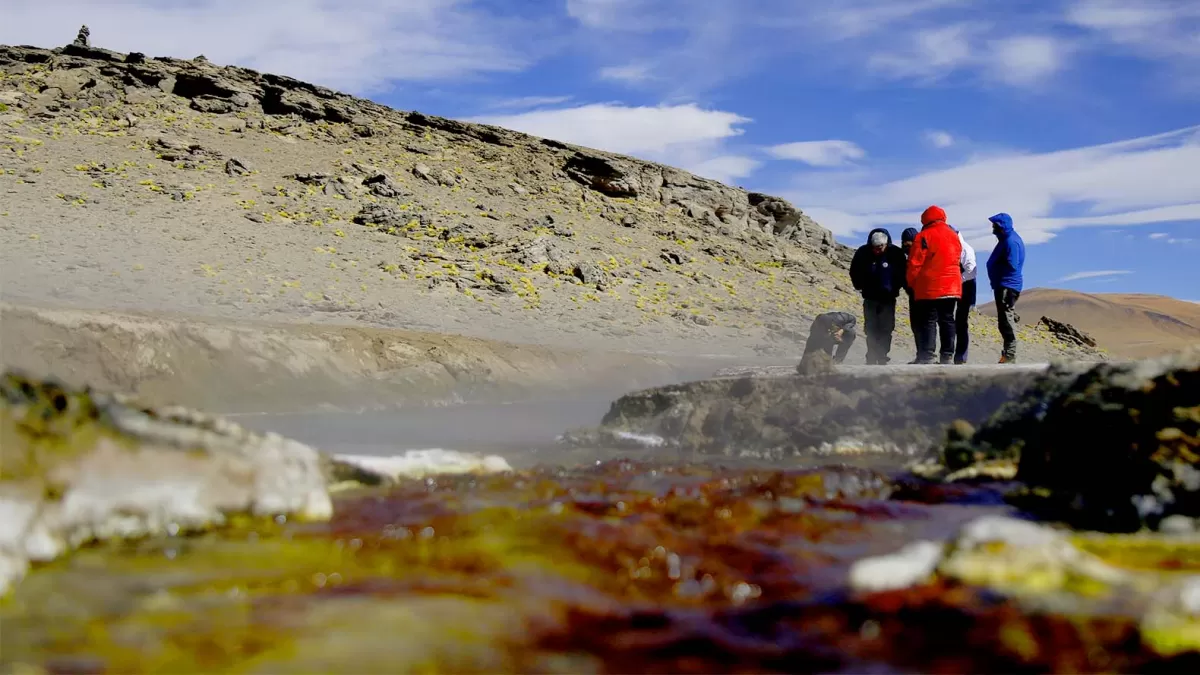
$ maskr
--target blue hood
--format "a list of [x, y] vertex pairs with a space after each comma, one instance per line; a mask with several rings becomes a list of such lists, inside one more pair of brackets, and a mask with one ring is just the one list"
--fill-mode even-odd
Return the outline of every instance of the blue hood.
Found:
[[989, 221], [996, 225], [1000, 226], [1005, 236], [1011, 235], [1014, 231], [1013, 221], [1010, 215], [1006, 213], [999, 213], [989, 218]]

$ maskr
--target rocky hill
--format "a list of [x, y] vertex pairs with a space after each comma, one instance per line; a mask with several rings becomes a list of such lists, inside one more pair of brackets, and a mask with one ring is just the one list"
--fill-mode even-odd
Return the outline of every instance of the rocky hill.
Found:
[[[401, 111], [285, 77], [211, 64], [203, 56], [188, 60], [119, 53], [78, 43], [56, 49], [0, 46], [0, 256], [5, 301], [106, 309], [165, 310], [233, 319], [366, 324], [562, 346], [657, 352], [795, 356], [812, 316], [828, 309], [859, 310], [846, 273], [851, 250], [783, 198], [736, 189], [674, 168], [491, 127]], [[1028, 331], [1027, 359], [1086, 353]], [[976, 341], [989, 361], [998, 337], [990, 321], [980, 321]], [[907, 359], [912, 347], [901, 309], [895, 358]]]

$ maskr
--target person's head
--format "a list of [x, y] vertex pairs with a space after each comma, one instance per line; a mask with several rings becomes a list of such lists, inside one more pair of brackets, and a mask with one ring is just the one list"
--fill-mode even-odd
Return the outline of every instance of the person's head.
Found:
[[999, 213], [989, 218], [989, 220], [992, 224], [992, 230], [994, 235], [998, 238], [1002, 238], [1013, 231], [1013, 225], [1011, 216], [1006, 213]]
[[881, 231], [874, 231], [869, 238], [869, 243], [873, 252], [877, 255], [883, 254], [888, 244], [888, 237], [886, 233]]
[[936, 205], [932, 205], [925, 210], [921, 215], [921, 223], [924, 228], [939, 222], [945, 223], [947, 217], [945, 211]]
[[907, 254], [911, 248], [918, 233], [917, 228], [909, 227], [904, 230], [901, 235], [901, 247], [905, 254]]

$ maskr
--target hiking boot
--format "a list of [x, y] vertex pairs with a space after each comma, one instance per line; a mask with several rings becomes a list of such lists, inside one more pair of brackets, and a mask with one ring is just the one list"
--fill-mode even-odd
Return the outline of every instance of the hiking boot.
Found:
[[1002, 364], [1016, 364], [1016, 357], [1014, 356], [1002, 355], [997, 363]]
[[953, 356], [940, 356], [940, 365], [949, 365], [953, 363]]

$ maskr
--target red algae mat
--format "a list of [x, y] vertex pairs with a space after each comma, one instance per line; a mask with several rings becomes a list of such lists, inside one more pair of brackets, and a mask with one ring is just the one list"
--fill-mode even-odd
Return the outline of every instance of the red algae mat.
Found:
[[384, 673], [419, 672], [705, 673], [722, 672], [1063, 672], [1200, 670], [1196, 653], [1168, 659], [1151, 651], [1139, 635], [1136, 618], [1115, 613], [1070, 616], [1030, 611], [994, 592], [940, 579], [899, 591], [856, 593], [845, 585], [848, 566], [861, 557], [889, 553], [916, 539], [947, 539], [964, 523], [980, 516], [1008, 512], [982, 488], [926, 486], [899, 492], [885, 473], [849, 467], [784, 471], [611, 461], [580, 469], [544, 469], [499, 475], [438, 477], [340, 494], [330, 523], [237, 524], [222, 533], [88, 548], [33, 572], [0, 607], [0, 664], [6, 672], [85, 673], [93, 672]]

